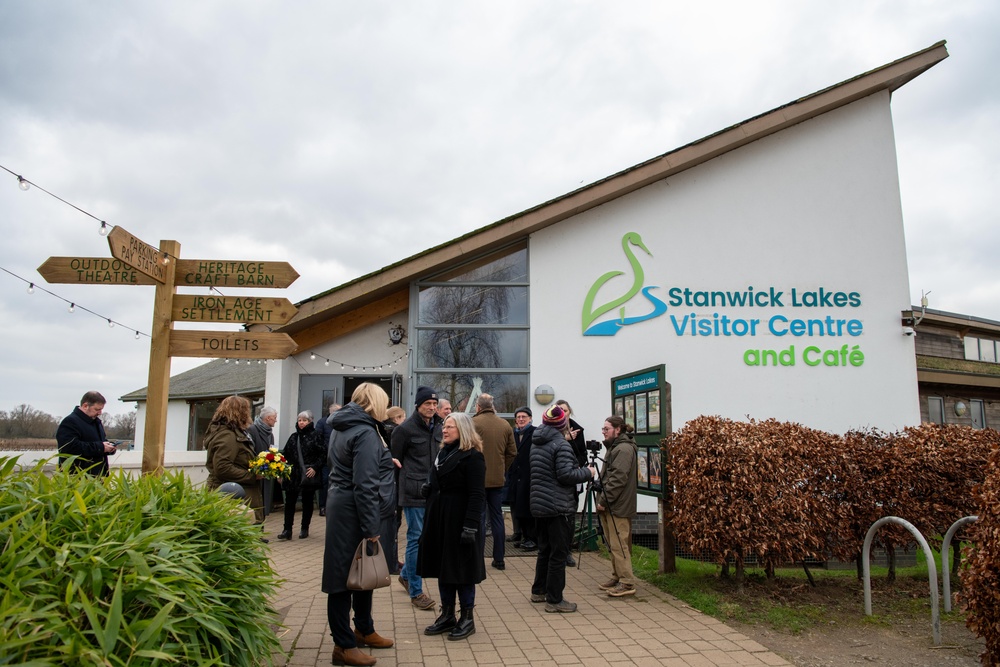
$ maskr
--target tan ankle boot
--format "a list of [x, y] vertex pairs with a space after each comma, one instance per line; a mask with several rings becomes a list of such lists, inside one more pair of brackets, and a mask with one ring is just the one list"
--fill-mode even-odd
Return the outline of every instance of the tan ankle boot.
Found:
[[362, 635], [359, 631], [355, 630], [356, 641], [359, 647], [367, 646], [373, 648], [387, 648], [392, 647], [394, 643], [392, 639], [384, 638], [374, 631], [367, 635]]
[[364, 653], [359, 648], [343, 648], [335, 645], [331, 664], [338, 665], [365, 666], [375, 665], [377, 661], [375, 657]]

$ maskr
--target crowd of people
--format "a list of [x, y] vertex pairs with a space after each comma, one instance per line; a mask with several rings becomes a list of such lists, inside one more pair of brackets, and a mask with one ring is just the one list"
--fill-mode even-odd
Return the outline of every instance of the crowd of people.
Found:
[[[475, 416], [452, 411], [451, 403], [429, 387], [418, 387], [412, 414], [390, 404], [387, 393], [375, 383], [359, 384], [347, 406], [330, 405], [328, 414], [315, 421], [309, 410], [298, 413], [295, 430], [281, 449], [293, 472], [279, 484], [259, 478], [249, 467], [256, 455], [273, 447], [277, 410], [265, 406], [254, 419], [248, 399], [236, 395], [223, 399], [208, 425], [205, 440], [209, 489], [239, 485], [257, 523], [283, 504], [284, 524], [278, 540], [291, 540], [296, 509], [301, 499], [300, 539], [307, 539], [315, 505], [327, 523], [321, 587], [328, 596], [328, 621], [335, 646], [333, 664], [374, 665], [377, 659], [361, 648], [388, 648], [394, 641], [377, 633], [372, 616], [372, 592], [348, 589], [348, 572], [360, 542], [378, 543], [392, 572], [418, 610], [441, 611], [423, 633], [460, 641], [476, 632], [474, 613], [477, 585], [486, 579], [486, 536], [492, 534], [491, 568], [505, 570], [506, 543], [537, 553], [529, 599], [551, 613], [574, 613], [578, 605], [565, 599], [566, 567], [574, 564], [571, 552], [581, 491], [592, 482], [598, 516], [611, 557], [611, 578], [599, 587], [611, 597], [633, 595], [635, 586], [630, 557], [632, 521], [636, 515], [637, 451], [631, 427], [617, 414], [607, 418], [601, 431], [606, 452], [602, 471], [588, 460], [583, 428], [571, 418], [572, 408], [561, 399], [545, 411], [537, 428], [527, 405], [514, 411], [514, 427], [497, 415], [493, 397], [482, 393], [475, 400]], [[60, 425], [57, 436], [61, 462], [94, 475], [106, 475], [115, 446], [107, 441], [100, 419], [106, 400], [97, 392], [88, 392]], [[406, 520], [406, 548], [401, 562], [395, 538]], [[440, 607], [424, 588], [424, 578], [436, 579]], [[502, 506], [509, 506], [514, 533], [507, 537]]]

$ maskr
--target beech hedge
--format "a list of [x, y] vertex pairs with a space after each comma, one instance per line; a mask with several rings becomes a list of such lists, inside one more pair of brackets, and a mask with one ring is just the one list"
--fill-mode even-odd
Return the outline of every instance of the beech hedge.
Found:
[[[734, 560], [740, 580], [744, 558], [752, 556], [772, 575], [775, 565], [825, 559], [859, 560], [866, 532], [877, 519], [894, 515], [908, 520], [930, 540], [938, 540], [954, 521], [977, 512], [972, 489], [984, 480], [987, 458], [1000, 444], [1000, 432], [953, 425], [924, 424], [895, 433], [868, 430], [836, 435], [777, 420], [739, 422], [714, 416], [704, 416], [694, 419], [664, 441], [673, 491], [672, 525], [677, 541], [695, 553], [705, 554], [722, 565]], [[908, 532], [898, 526], [887, 526], [879, 531], [876, 542], [889, 550], [913, 542]]]
[[982, 665], [1000, 665], [1000, 449], [994, 449], [990, 456], [984, 482], [975, 489], [976, 512], [979, 518], [973, 525], [973, 540], [965, 550], [967, 566], [960, 572], [963, 586], [967, 626], [979, 636], [985, 639], [986, 650], [981, 656]]

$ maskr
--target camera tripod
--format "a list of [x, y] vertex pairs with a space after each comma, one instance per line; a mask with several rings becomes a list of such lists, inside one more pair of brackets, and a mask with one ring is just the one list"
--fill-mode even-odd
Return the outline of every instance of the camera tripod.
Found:
[[[584, 508], [581, 517], [581, 523], [578, 529], [574, 526], [573, 534], [577, 542], [577, 569], [581, 567], [583, 553], [585, 545], [589, 545], [587, 550], [596, 550], [597, 546], [596, 539], [599, 535], [603, 540], [606, 547], [611, 550], [609, 538], [600, 522], [594, 523], [594, 516], [597, 506], [601, 505], [611, 519], [612, 525], [616, 518], [613, 512], [600, 479], [600, 469], [598, 462], [605, 462], [598, 454], [601, 444], [595, 441], [591, 441], [587, 443], [590, 458], [588, 465], [598, 470], [598, 477], [592, 479], [586, 483]], [[619, 549], [625, 550], [621, 538], [613, 524], [612, 527]]]

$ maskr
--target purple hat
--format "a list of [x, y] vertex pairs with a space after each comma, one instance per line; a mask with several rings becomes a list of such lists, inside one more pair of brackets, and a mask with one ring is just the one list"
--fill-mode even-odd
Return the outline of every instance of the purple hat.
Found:
[[555, 405], [544, 412], [542, 421], [544, 425], [548, 425], [560, 431], [565, 429], [568, 423], [569, 417], [568, 413], [559, 405]]

